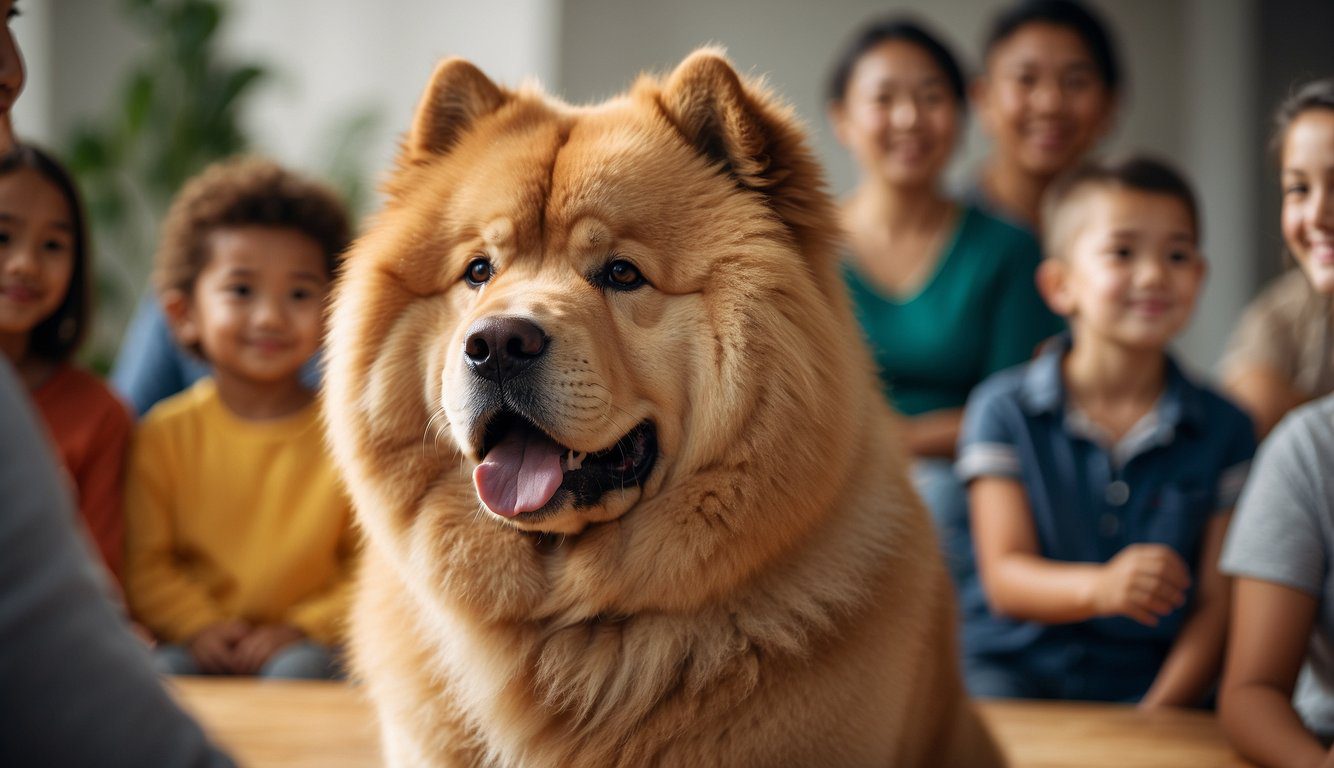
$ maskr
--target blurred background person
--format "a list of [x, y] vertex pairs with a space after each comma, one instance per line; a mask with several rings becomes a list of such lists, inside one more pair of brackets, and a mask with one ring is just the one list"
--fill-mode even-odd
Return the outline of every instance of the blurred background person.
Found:
[[1283, 239], [1294, 266], [1275, 280], [1250, 304], [1238, 325], [1221, 366], [1224, 383], [1234, 398], [1249, 411], [1262, 438], [1291, 408], [1334, 391], [1334, 127], [1334, 77], [1307, 83], [1282, 104], [1275, 115], [1275, 131], [1272, 144], [1279, 168], [1282, 199], [1280, 219]]
[[955, 574], [969, 563], [966, 495], [952, 470], [964, 402], [972, 388], [988, 375], [1028, 359], [1041, 341], [1064, 327], [1039, 298], [1034, 277], [1040, 258], [1039, 244], [1029, 233], [971, 206], [958, 204], [941, 191], [941, 177], [955, 149], [966, 109], [964, 77], [956, 59], [932, 32], [908, 18], [890, 17], [871, 22], [856, 34], [838, 57], [828, 88], [829, 117], [837, 136], [857, 162], [862, 180], [840, 206], [847, 251], [845, 274], [853, 304], [875, 358], [887, 398], [904, 417], [905, 440], [914, 457], [913, 477], [937, 524]]
[[1122, 76], [1116, 48], [1105, 24], [1085, 5], [1075, 0], [1026, 0], [1003, 10], [995, 16], [983, 50], [983, 71], [974, 84], [973, 95], [981, 126], [994, 142], [969, 199], [987, 209], [1037, 231], [1041, 228], [1039, 213], [1043, 192], [1055, 177], [1074, 166], [1092, 150], [1107, 133], [1115, 117]]

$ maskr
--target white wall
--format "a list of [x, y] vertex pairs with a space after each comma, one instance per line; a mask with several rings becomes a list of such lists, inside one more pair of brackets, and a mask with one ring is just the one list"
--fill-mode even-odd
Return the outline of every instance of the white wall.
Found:
[[79, 120], [102, 115], [117, 94], [128, 63], [146, 47], [122, 21], [118, 0], [49, 0], [45, 2], [18, 2], [20, 17], [11, 25], [28, 65], [29, 75], [25, 92], [14, 109], [15, 129], [22, 137], [58, 148]]
[[558, 10], [557, 0], [489, 0], [485, 3], [429, 0], [398, 0], [386, 3], [369, 3], [364, 0], [237, 0], [226, 38], [228, 51], [267, 63], [279, 76], [259, 93], [247, 122], [260, 147], [286, 161], [313, 171], [322, 167], [319, 154], [327, 150], [329, 134], [338, 121], [359, 110], [372, 109], [383, 115], [366, 153], [371, 172], [378, 175], [390, 166], [401, 135], [438, 59], [453, 55], [469, 58], [499, 82], [514, 84], [530, 76], [549, 83], [554, 66]]
[[1259, 210], [1259, 186], [1273, 183], [1271, 178], [1256, 179], [1254, 158], [1264, 153], [1264, 138], [1255, 130], [1257, 110], [1269, 110], [1269, 104], [1261, 104], [1256, 85], [1255, 5], [1241, 0], [1187, 0], [1184, 75], [1191, 87], [1183, 90], [1180, 116], [1185, 146], [1177, 159], [1192, 176], [1204, 217], [1204, 249], [1211, 271], [1191, 327], [1180, 343], [1181, 350], [1197, 365], [1211, 364], [1219, 358], [1244, 306], [1255, 293], [1260, 261], [1274, 258], [1270, 252], [1257, 253], [1255, 232], [1261, 216], [1277, 217], [1279, 212]]
[[[555, 45], [559, 27], [558, 0], [489, 0], [484, 4], [459, 0], [395, 0], [386, 4], [357, 0], [232, 0], [222, 31], [223, 54], [235, 60], [259, 61], [275, 74], [258, 89], [245, 122], [260, 149], [293, 166], [318, 172], [333, 127], [350, 113], [370, 109], [383, 115], [366, 148], [369, 169], [386, 169], [436, 61], [454, 54], [470, 58], [500, 82], [517, 83], [528, 76], [549, 82], [555, 65]], [[58, 145], [80, 119], [103, 116], [115, 101], [127, 64], [143, 52], [144, 42], [122, 17], [120, 0], [33, 0], [19, 4], [22, 15], [12, 25], [30, 68], [28, 91], [14, 111], [19, 133], [45, 143]]]
[[51, 81], [54, 75], [53, 68], [52, 4], [47, 3], [29, 3], [19, 5], [20, 16], [10, 25], [24, 57], [27, 73], [25, 92], [13, 108], [12, 115], [17, 131], [40, 136], [48, 136], [52, 133], [53, 91]]

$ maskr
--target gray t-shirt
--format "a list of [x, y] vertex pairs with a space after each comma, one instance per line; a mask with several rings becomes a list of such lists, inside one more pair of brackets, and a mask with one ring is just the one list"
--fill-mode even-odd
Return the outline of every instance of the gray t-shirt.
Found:
[[1334, 465], [1334, 394], [1292, 411], [1261, 446], [1248, 483], [1241, 496], [1223, 549], [1221, 569], [1228, 574], [1282, 584], [1309, 594], [1318, 601], [1313, 632], [1293, 697], [1294, 708], [1310, 730], [1325, 739], [1334, 738], [1334, 568], [1334, 479], [1328, 469]]

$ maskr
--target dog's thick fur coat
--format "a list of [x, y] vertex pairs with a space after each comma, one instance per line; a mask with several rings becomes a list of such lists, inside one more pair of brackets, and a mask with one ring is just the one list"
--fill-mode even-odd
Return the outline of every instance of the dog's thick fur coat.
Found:
[[[717, 51], [703, 50], [663, 78], [641, 77], [628, 94], [594, 107], [572, 108], [530, 89], [502, 90], [464, 60], [443, 61], [426, 90], [387, 189], [389, 202], [349, 254], [338, 288], [328, 350], [327, 413], [334, 452], [347, 477], [367, 543], [353, 630], [354, 664], [378, 710], [387, 760], [393, 766], [990, 766], [1001, 759], [962, 691], [955, 660], [954, 605], [931, 525], [905, 476], [907, 463], [844, 294], [834, 251], [836, 220], [819, 171], [792, 114], [761, 86], [740, 77]], [[623, 487], [581, 496], [560, 489], [540, 512], [494, 514], [481, 504], [472, 478], [495, 424], [487, 397], [528, 424], [530, 439], [601, 457], [637, 425], [653, 425], [651, 471]], [[541, 357], [519, 377], [491, 382], [468, 366], [477, 322], [521, 317], [542, 329]]]

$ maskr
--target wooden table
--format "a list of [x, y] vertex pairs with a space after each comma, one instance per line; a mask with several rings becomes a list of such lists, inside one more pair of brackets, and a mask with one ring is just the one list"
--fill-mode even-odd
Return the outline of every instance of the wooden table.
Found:
[[369, 768], [380, 765], [378, 730], [370, 706], [355, 687], [341, 683], [292, 681], [262, 681], [240, 678], [178, 677], [171, 684], [183, 706], [197, 717], [216, 742], [230, 752], [240, 765], [252, 768]]
[[[179, 700], [200, 719], [216, 741], [229, 750], [242, 764], [256, 768], [371, 768], [379, 765], [376, 728], [371, 710], [356, 688], [344, 684], [309, 682], [259, 682], [239, 679], [177, 678], [174, 684]], [[1212, 715], [1187, 710], [1148, 714], [1126, 707], [1095, 704], [997, 701], [981, 704], [982, 713], [1005, 748], [1014, 768], [1160, 768], [1241, 768], [1249, 764], [1232, 754]]]
[[1229, 747], [1214, 716], [1197, 710], [1176, 710], [1148, 713], [1126, 706], [1073, 702], [1006, 701], [979, 702], [980, 710], [1015, 768], [1069, 768], [1075, 765], [1090, 768], [1242, 768], [1253, 765], [1237, 756]]

